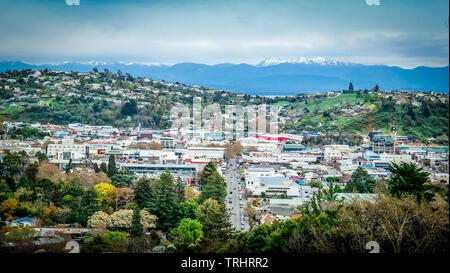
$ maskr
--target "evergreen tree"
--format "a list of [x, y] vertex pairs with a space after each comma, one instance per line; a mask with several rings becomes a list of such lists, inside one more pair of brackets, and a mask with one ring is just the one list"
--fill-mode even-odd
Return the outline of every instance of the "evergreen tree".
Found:
[[390, 190], [391, 194], [399, 198], [406, 194], [412, 194], [416, 196], [419, 202], [421, 201], [426, 190], [430, 189], [432, 185], [427, 185], [428, 178], [429, 174], [425, 172], [422, 168], [418, 168], [416, 164], [412, 163], [406, 163], [402, 162], [404, 163], [398, 164], [392, 163], [389, 168], [392, 175], [387, 181], [389, 192]]
[[215, 164], [211, 161], [203, 168], [201, 176], [199, 180], [200, 185], [205, 185], [207, 181], [206, 182], [206, 178], [207, 178], [213, 174], [214, 172], [218, 172], [217, 171]]
[[206, 200], [207, 199], [211, 198], [217, 201], [221, 204], [223, 203], [227, 193], [226, 192], [226, 184], [220, 174], [217, 171], [205, 179], [206, 185], [203, 185], [200, 197], [200, 203]]
[[184, 188], [184, 183], [180, 177], [178, 177], [177, 180], [177, 190], [178, 202], [180, 203], [185, 201], [185, 195], [184, 191], [185, 187]]
[[375, 93], [376, 92], [379, 92], [380, 88], [379, 90], [379, 86], [377, 83], [374, 88]]
[[354, 180], [349, 180], [346, 184], [343, 190], [346, 193], [357, 193], [358, 191], [354, 182], [352, 181]]
[[206, 238], [216, 241], [227, 241], [231, 234], [231, 223], [229, 222], [228, 217], [225, 206], [221, 204], [215, 200], [210, 198], [206, 200], [202, 204], [198, 206], [196, 214], [197, 218], [203, 226], [204, 234]]
[[358, 167], [353, 173], [351, 177], [351, 179], [355, 185], [356, 189], [359, 193], [372, 193], [375, 185], [375, 180], [371, 178], [371, 177], [366, 170], [362, 167]]
[[66, 174], [69, 174], [72, 168], [72, 160], [71, 158], [66, 166], [65, 171]]
[[112, 155], [110, 155], [108, 164], [107, 173], [108, 177], [111, 177], [117, 173], [117, 170], [114, 156]]
[[100, 171], [104, 172], [106, 175], [108, 172], [108, 168], [106, 163], [104, 162], [102, 162], [100, 167]]
[[136, 206], [133, 212], [133, 215], [130, 232], [131, 237], [141, 237], [143, 232], [143, 226], [141, 223], [140, 209], [137, 207]]
[[150, 185], [150, 181], [146, 179], [139, 179], [134, 189], [135, 201], [139, 208], [141, 209], [147, 206], [148, 206], [148, 202], [152, 199], [152, 188]]
[[352, 82], [350, 82], [349, 87], [349, 91], [354, 91], [354, 88]]
[[152, 186], [153, 195], [148, 204], [148, 209], [150, 213], [158, 217], [157, 227], [162, 229], [166, 231], [176, 226], [177, 224], [177, 217], [174, 217], [177, 212], [178, 203], [177, 188], [173, 178], [167, 170], [165, 173], [161, 174], [159, 180]]
[[100, 204], [99, 204], [97, 191], [92, 187], [90, 187], [83, 195], [81, 201], [81, 206], [80, 221], [83, 226], [86, 226], [88, 218], [97, 211], [100, 210]]

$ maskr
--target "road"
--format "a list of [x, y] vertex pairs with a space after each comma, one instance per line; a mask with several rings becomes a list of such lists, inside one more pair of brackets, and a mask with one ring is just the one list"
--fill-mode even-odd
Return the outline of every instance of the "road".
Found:
[[227, 186], [227, 195], [226, 200], [227, 208], [230, 213], [230, 222], [232, 223], [232, 227], [238, 231], [245, 230], [249, 230], [248, 219], [244, 218], [244, 224], [242, 230], [241, 218], [243, 215], [243, 211], [246, 206], [246, 201], [242, 196], [242, 200], [240, 200], [240, 184], [244, 185], [244, 183], [240, 183], [240, 178], [237, 172], [237, 164], [236, 159], [230, 159], [227, 164], [226, 168], [223, 172]]

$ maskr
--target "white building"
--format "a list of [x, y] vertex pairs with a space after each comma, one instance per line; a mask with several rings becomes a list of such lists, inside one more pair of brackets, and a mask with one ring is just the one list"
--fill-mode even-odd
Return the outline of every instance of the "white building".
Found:
[[245, 172], [245, 180], [246, 186], [250, 191], [254, 191], [256, 185], [255, 182], [259, 177], [275, 177], [276, 172], [274, 168], [270, 167], [271, 168], [252, 167], [248, 168]]
[[56, 159], [69, 160], [69, 159], [76, 160], [84, 158], [89, 150], [88, 146], [83, 144], [75, 144], [73, 138], [66, 137], [62, 140], [61, 144], [48, 144], [46, 152], [48, 157]]

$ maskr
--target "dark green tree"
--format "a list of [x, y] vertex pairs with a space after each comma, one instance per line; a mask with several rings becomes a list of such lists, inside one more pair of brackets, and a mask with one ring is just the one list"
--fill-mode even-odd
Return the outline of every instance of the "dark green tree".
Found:
[[375, 181], [368, 173], [363, 167], [358, 167], [353, 173], [351, 177], [351, 179], [355, 185], [356, 188], [359, 193], [372, 193], [375, 185]]
[[198, 206], [196, 217], [204, 227], [204, 231], [205, 237], [211, 240], [216, 241], [227, 241], [231, 234], [231, 223], [229, 222], [227, 212], [225, 206], [213, 199], [206, 199], [202, 204]]
[[85, 226], [87, 225], [88, 218], [97, 211], [101, 209], [100, 205], [98, 201], [98, 195], [96, 191], [93, 187], [89, 187], [83, 195], [81, 201], [81, 207], [80, 220], [82, 225]]
[[108, 164], [107, 173], [108, 177], [111, 177], [117, 173], [117, 169], [115, 161], [114, 155], [110, 155]]
[[200, 185], [205, 185], [206, 183], [206, 178], [207, 178], [217, 171], [215, 164], [211, 161], [203, 168], [201, 176], [199, 180]]
[[184, 192], [185, 186], [184, 188], [184, 183], [180, 177], [178, 177], [176, 181], [177, 185], [177, 190], [178, 202], [180, 203], [185, 201], [185, 196]]
[[141, 237], [143, 232], [143, 226], [141, 223], [140, 209], [137, 207], [136, 206], [133, 212], [133, 215], [130, 232], [131, 237]]
[[108, 168], [106, 163], [104, 162], [102, 162], [100, 166], [100, 171], [104, 172], [106, 175], [108, 172]]
[[147, 206], [148, 206], [148, 204], [152, 198], [152, 194], [153, 190], [150, 184], [150, 180], [144, 179], [139, 179], [134, 188], [135, 201], [139, 208], [141, 209]]
[[65, 173], [68, 174], [69, 174], [72, 169], [72, 160], [71, 158], [65, 168]]
[[201, 188], [200, 203], [201, 203], [207, 199], [211, 198], [217, 201], [221, 204], [223, 203], [227, 193], [226, 190], [226, 184], [220, 174], [216, 171], [206, 178], [205, 177], [204, 182]]
[[415, 164], [402, 162], [401, 164], [392, 163], [389, 168], [391, 173], [391, 177], [387, 180], [388, 188], [391, 194], [399, 198], [404, 195], [409, 194], [415, 195], [419, 202], [423, 198], [426, 191], [431, 188], [431, 185], [424, 184], [428, 181], [429, 174], [424, 171]]
[[354, 88], [352, 82], [350, 82], [348, 90], [350, 91], [354, 91]]
[[116, 174], [110, 177], [111, 181], [111, 184], [118, 188], [130, 187], [135, 177], [132, 175], [128, 175], [120, 173], [116, 173]]
[[178, 204], [177, 188], [173, 178], [168, 171], [166, 171], [160, 175], [159, 181], [156, 181], [152, 188], [153, 195], [148, 204], [148, 209], [150, 213], [158, 217], [157, 227], [165, 231], [169, 230], [177, 225], [177, 217], [173, 217], [176, 215]]
[[354, 182], [352, 181], [354, 180], [349, 180], [346, 184], [343, 190], [343, 192], [348, 193], [357, 193], [358, 191]]
[[122, 116], [132, 116], [136, 114], [137, 114], [138, 110], [137, 108], [137, 104], [135, 100], [131, 100], [127, 102], [122, 106], [121, 111]]
[[40, 163], [44, 161], [49, 159], [48, 158], [46, 154], [39, 151], [35, 154], [36, 159], [37, 158], [39, 162]]

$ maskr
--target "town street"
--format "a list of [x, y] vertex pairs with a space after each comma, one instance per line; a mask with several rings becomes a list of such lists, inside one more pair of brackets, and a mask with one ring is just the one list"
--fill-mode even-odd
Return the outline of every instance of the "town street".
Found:
[[[226, 202], [228, 210], [230, 214], [230, 220], [232, 224], [232, 227], [236, 229], [237, 231], [241, 231], [242, 229], [241, 217], [243, 217], [243, 210], [246, 206], [246, 201], [243, 197], [240, 201], [240, 184], [239, 186], [240, 179], [237, 172], [237, 164], [236, 159], [230, 159], [227, 164], [226, 168], [223, 172], [227, 186], [227, 193]], [[248, 230], [248, 221], [245, 216], [244, 221], [244, 230]]]

